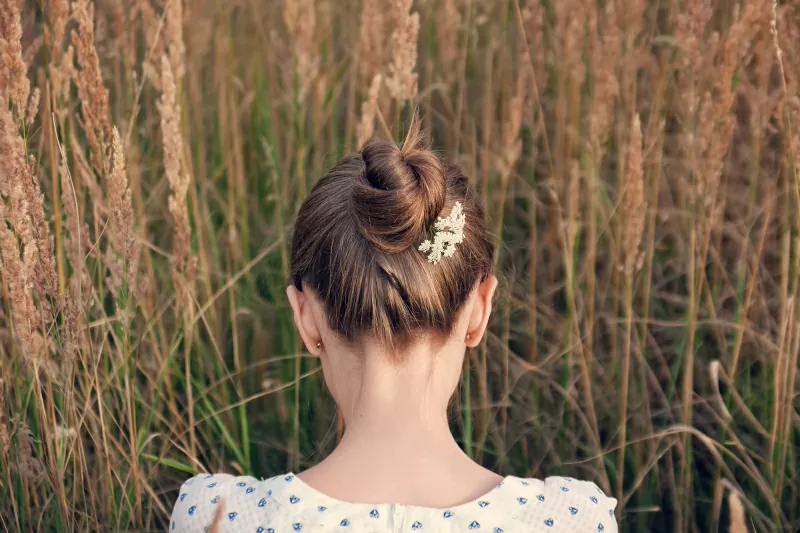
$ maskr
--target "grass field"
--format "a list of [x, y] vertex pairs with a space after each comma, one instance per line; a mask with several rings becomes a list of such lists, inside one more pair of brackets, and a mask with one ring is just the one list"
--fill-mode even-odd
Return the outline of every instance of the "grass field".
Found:
[[499, 250], [496, 269], [502, 285], [487, 340], [468, 355], [451, 426], [468, 454], [497, 472], [536, 476], [563, 474], [590, 479], [620, 500], [622, 532], [794, 531], [800, 523], [800, 173], [800, 4], [763, 0], [272, 0], [3, 0], [0, 11], [0, 531], [163, 531], [178, 487], [189, 474], [207, 469], [267, 476], [302, 469], [325, 457], [343, 431], [315, 360], [304, 356], [284, 297], [293, 216], [300, 202], [323, 171], [369, 136], [400, 137], [417, 107], [435, 148], [465, 170], [484, 199]]

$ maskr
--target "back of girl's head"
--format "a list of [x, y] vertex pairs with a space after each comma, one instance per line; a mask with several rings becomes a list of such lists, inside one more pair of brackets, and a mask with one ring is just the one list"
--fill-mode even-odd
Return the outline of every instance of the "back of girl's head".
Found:
[[[402, 146], [383, 140], [371, 140], [358, 152], [347, 156], [320, 179], [301, 206], [294, 231], [291, 259], [291, 276], [298, 289], [311, 288], [326, 309], [330, 328], [349, 342], [365, 336], [373, 337], [396, 352], [411, 343], [419, 334], [430, 333], [450, 334], [458, 312], [476, 283], [490, 275], [493, 259], [493, 247], [486, 230], [484, 209], [459, 167], [444, 165], [436, 154], [422, 146], [419, 122], [415, 119]], [[434, 221], [450, 214], [456, 202], [460, 202], [466, 218], [463, 241], [457, 245], [454, 255], [432, 264], [418, 247], [432, 234]]]

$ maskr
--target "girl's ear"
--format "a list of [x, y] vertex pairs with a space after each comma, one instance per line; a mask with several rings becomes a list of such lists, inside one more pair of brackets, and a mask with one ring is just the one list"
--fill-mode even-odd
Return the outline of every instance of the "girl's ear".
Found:
[[493, 275], [489, 275], [487, 279], [478, 284], [476, 288], [477, 293], [471, 310], [465, 343], [469, 347], [473, 348], [479, 345], [485, 333], [492, 308], [492, 300], [498, 284], [498, 279]]
[[320, 356], [322, 351], [321, 347], [317, 346], [321, 343], [321, 337], [316, 318], [313, 312], [309, 296], [292, 285], [289, 285], [286, 290], [287, 296], [292, 309], [294, 322], [302, 339], [308, 352], [315, 356]]

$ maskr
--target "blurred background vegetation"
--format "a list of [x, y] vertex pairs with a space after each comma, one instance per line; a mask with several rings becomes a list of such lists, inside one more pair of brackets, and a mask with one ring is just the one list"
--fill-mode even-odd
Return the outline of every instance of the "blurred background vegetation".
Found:
[[3, 0], [0, 11], [0, 528], [12, 531], [151, 531], [165, 528], [178, 486], [191, 473], [212, 469], [266, 476], [304, 469], [329, 453], [343, 430], [314, 359], [303, 356], [285, 298], [288, 240], [297, 206], [324, 170], [372, 135], [400, 138], [416, 107], [437, 151], [462, 166], [484, 198], [499, 247], [497, 270], [502, 286], [487, 341], [468, 355], [451, 427], [468, 454], [498, 472], [535, 477], [562, 474], [593, 480], [619, 500], [622, 532], [790, 531], [800, 525], [800, 418], [798, 411], [800, 228], [800, 7], [796, 1], [742, 0], [75, 0]]

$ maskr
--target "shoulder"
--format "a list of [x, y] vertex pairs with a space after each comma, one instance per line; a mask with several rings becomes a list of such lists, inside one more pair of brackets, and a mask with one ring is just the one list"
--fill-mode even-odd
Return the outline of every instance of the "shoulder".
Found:
[[220, 522], [219, 532], [233, 533], [245, 530], [245, 525], [253, 531], [257, 531], [259, 526], [254, 524], [265, 523], [263, 531], [267, 531], [266, 523], [280, 504], [272, 498], [268, 485], [270, 480], [259, 480], [250, 476], [235, 476], [228, 474], [200, 474], [187, 480], [181, 487], [173, 509], [169, 527], [171, 532], [180, 533], [203, 533], [208, 531], [211, 524], [216, 518]]
[[617, 503], [616, 499], [605, 495], [595, 483], [566, 477], [552, 476], [543, 480], [532, 478], [519, 478], [511, 476], [503, 482], [515, 486], [513, 491], [519, 495], [515, 497], [514, 514], [517, 523], [523, 522], [528, 530], [552, 533], [617, 533], [618, 529], [614, 513]]

